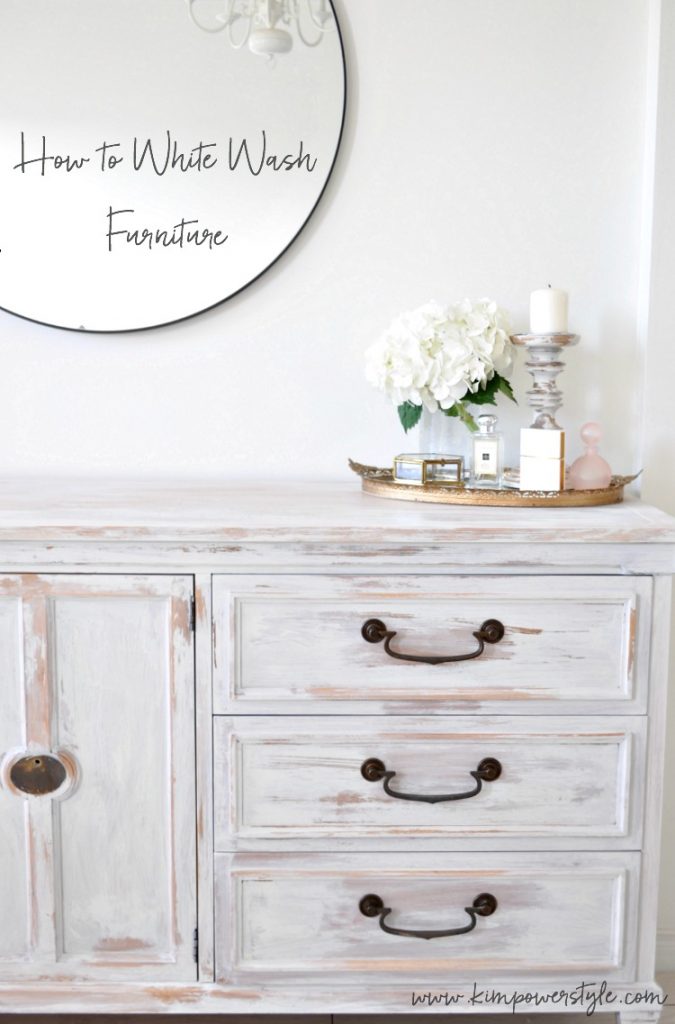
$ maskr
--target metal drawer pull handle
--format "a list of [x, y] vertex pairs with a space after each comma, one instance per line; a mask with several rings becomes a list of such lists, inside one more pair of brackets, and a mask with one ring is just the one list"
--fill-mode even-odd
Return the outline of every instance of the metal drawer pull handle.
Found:
[[473, 902], [472, 906], [464, 908], [471, 920], [469, 924], [462, 927], [442, 930], [411, 930], [394, 928], [387, 925], [384, 920], [392, 913], [391, 908], [385, 907], [381, 897], [375, 894], [369, 894], [363, 897], [359, 904], [359, 910], [365, 917], [379, 917], [379, 924], [381, 929], [388, 934], [425, 939], [437, 938], [465, 934], [472, 931], [476, 926], [478, 916], [485, 917], [492, 915], [497, 907], [497, 900], [491, 893], [481, 893]]
[[493, 619], [486, 620], [479, 629], [473, 632], [473, 636], [480, 642], [476, 650], [466, 654], [446, 656], [430, 656], [399, 653], [391, 649], [391, 642], [397, 635], [396, 631], [390, 631], [380, 619], [369, 619], [363, 624], [361, 632], [364, 639], [370, 643], [381, 643], [384, 639], [384, 649], [390, 657], [404, 661], [425, 663], [434, 665], [475, 659], [483, 653], [486, 643], [493, 644], [498, 643], [504, 636], [505, 628], [499, 620]]
[[485, 758], [479, 764], [476, 770], [469, 773], [474, 779], [477, 784], [473, 790], [461, 793], [444, 795], [429, 795], [407, 794], [392, 790], [389, 785], [390, 781], [397, 773], [393, 771], [388, 771], [382, 761], [376, 758], [369, 758], [361, 765], [361, 774], [368, 782], [376, 782], [383, 781], [384, 791], [390, 796], [398, 799], [422, 802], [433, 804], [443, 802], [462, 800], [476, 796], [481, 792], [483, 782], [490, 782], [500, 778], [502, 767], [499, 761], [493, 758]]

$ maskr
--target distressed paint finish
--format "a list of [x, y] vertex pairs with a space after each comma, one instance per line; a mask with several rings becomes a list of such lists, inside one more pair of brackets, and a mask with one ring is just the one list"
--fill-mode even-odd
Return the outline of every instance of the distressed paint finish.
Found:
[[[218, 938], [217, 979], [243, 982], [257, 972], [274, 972], [280, 975], [350, 975], [352, 985], [381, 974], [407, 975], [416, 988], [428, 980], [450, 977], [459, 983], [505, 975], [513, 980], [567, 978], [589, 971], [627, 982], [635, 979], [635, 947], [624, 939], [636, 928], [638, 853], [571, 854], [473, 854], [426, 854], [414, 858], [404, 853], [316, 855], [310, 858], [287, 853], [216, 855], [217, 930]], [[480, 919], [471, 933], [426, 941], [382, 933], [377, 919], [363, 917], [358, 908], [365, 894], [376, 892], [393, 911], [386, 923], [403, 929], [452, 928], [467, 924], [465, 909], [480, 892], [492, 892], [499, 904], [493, 916]]]
[[[611, 509], [569, 511], [414, 508], [363, 496], [355, 485], [242, 486], [57, 482], [7, 486], [0, 505], [0, 649], [5, 650], [0, 697], [0, 749], [19, 755], [31, 735], [35, 748], [59, 743], [70, 774], [57, 799], [32, 805], [7, 786], [7, 763], [0, 764], [0, 865], [0, 908], [0, 962], [12, 969], [0, 982], [0, 1010], [10, 1013], [210, 1014], [409, 1014], [412, 985], [469, 999], [475, 975], [523, 991], [554, 992], [563, 980], [606, 975], [619, 995], [629, 985], [658, 992], [653, 982], [667, 634], [667, 580], [675, 565], [674, 521], [634, 500]], [[479, 943], [471, 954], [439, 953], [436, 941], [402, 940], [408, 952], [393, 952], [374, 920], [361, 916], [351, 897], [362, 880], [385, 898], [396, 895], [396, 923], [435, 927], [438, 907], [464, 917], [464, 885], [494, 886], [500, 910], [464, 939]], [[469, 641], [487, 601], [484, 618], [503, 615], [510, 634], [481, 661], [452, 666], [457, 692], [448, 697], [426, 666], [401, 666], [360, 640], [361, 613], [375, 614], [400, 632], [395, 645]], [[498, 742], [505, 773], [473, 802], [431, 806], [387, 801], [380, 786], [358, 778], [362, 743], [399, 773], [392, 785], [465, 776], [465, 756], [489, 756], [485, 741]], [[131, 893], [93, 909], [106, 926], [87, 934], [86, 907], [96, 905], [93, 874], [74, 840], [86, 823], [91, 862], [125, 842], [131, 855], [106, 878], [106, 890], [117, 887], [131, 859], [145, 888], [162, 884], [162, 900], [147, 902]], [[139, 735], [150, 745], [144, 769], [151, 791], [157, 786], [153, 748], [174, 788], [174, 801], [157, 801], [129, 841], [119, 822], [140, 817], [129, 779]], [[86, 799], [84, 762], [102, 763], [110, 746], [126, 801], [98, 793], [92, 815], [77, 820], [75, 799]], [[110, 668], [102, 677], [113, 719], [96, 726], [101, 710], [66, 672], [58, 686], [61, 644], [76, 675], [107, 651]], [[179, 961], [158, 955], [142, 926], [160, 920], [164, 936], [173, 905], [181, 940]], [[231, 594], [255, 602], [235, 661], [229, 618]], [[327, 683], [322, 634], [310, 628], [329, 607], [329, 649], [343, 664]], [[158, 627], [148, 602], [172, 602], [164, 620], [172, 642], [157, 644]], [[199, 976], [190, 958], [199, 874]], [[128, 648], [154, 648], [156, 656], [135, 674]], [[107, 610], [117, 598], [139, 600], [140, 615]], [[161, 881], [170, 856], [182, 862], [173, 886]], [[195, 585], [197, 638], [190, 637], [188, 595]], [[344, 653], [355, 609], [358, 653]], [[281, 630], [279, 646], [269, 642], [269, 621]], [[121, 672], [129, 689], [121, 698], [114, 682]], [[160, 815], [173, 823], [169, 845]], [[497, 951], [479, 946], [500, 935]], [[451, 908], [438, 893], [454, 894]]]
[[[286, 1014], [280, 1015], [254, 1014], [230, 1014], [216, 1013], [210, 1017], [211, 1024], [333, 1024], [330, 1014]], [[183, 1013], [167, 1014], [162, 1013], [155, 1015], [136, 1015], [131, 1023], [127, 1016], [110, 1015], [106, 1014], [106, 1024], [162, 1024], [169, 1021], [173, 1024], [193, 1024], [194, 1019], [191, 1015]], [[91, 1024], [91, 1018], [86, 1015], [49, 1015], [48, 1024]], [[27, 1014], [21, 1016], [21, 1024], [45, 1024], [44, 1016]], [[0, 1024], [17, 1024], [16, 1016], [0, 1014]], [[587, 1021], [569, 1021], [564, 1024], [587, 1024]], [[407, 1024], [404, 1020], [397, 1024]]]
[[[304, 977], [299, 984], [265, 981], [264, 988], [258, 976], [249, 987], [217, 985], [139, 984], [118, 985], [108, 984], [84, 985], [39, 983], [23, 988], [0, 984], [0, 1009], [7, 1013], [38, 1014], [42, 1024], [46, 1014], [68, 1014], [68, 1024], [73, 1021], [72, 1015], [81, 1012], [109, 1014], [113, 1008], [127, 1024], [129, 1014], [169, 1015], [169, 1019], [192, 1014], [265, 1015], [272, 1024], [271, 1014], [326, 1013], [358, 1015], [361, 1024], [364, 1016], [392, 1013], [398, 1018], [410, 1012], [412, 991], [420, 992], [407, 978], [402, 982], [396, 977], [386, 982], [376, 976], [360, 982], [350, 988], [336, 983], [309, 985]], [[440, 1001], [422, 1014], [426, 1018], [435, 1013], [449, 1015], [445, 1000], [456, 1000], [463, 1008], [463, 1013], [489, 1020], [492, 1013], [513, 1015], [510, 1003], [499, 1009], [493, 1003], [488, 1014], [484, 1005], [470, 1003], [475, 994], [474, 986], [438, 978], [423, 988]], [[611, 989], [618, 1000], [638, 994], [656, 1000], [663, 997], [663, 990], [655, 982], [630, 985], [612, 980]], [[536, 1010], [559, 1016], [560, 979], [537, 981], [537, 993], [552, 1000]], [[504, 983], [510, 996], [524, 1000], [532, 995], [532, 982], [510, 982], [507, 977]], [[567, 1012], [565, 1018], [576, 1022], [574, 1013]], [[526, 1017], [527, 1024], [532, 1024], [533, 1017]], [[545, 1006], [554, 1006], [553, 1011], [547, 1011]], [[514, 1018], [522, 1024], [523, 1016]], [[664, 1011], [662, 1022], [668, 1019]]]
[[[655, 581], [650, 672], [650, 696], [648, 738], [650, 756], [647, 763], [646, 796], [644, 811], [644, 828], [647, 839], [644, 843], [641, 864], [641, 905], [642, 913], [638, 938], [639, 966], [643, 977], [653, 973], [656, 953], [656, 930], [654, 926], [659, 910], [659, 873], [661, 846], [660, 837], [663, 797], [663, 770], [666, 740], [666, 709], [668, 694], [668, 658], [672, 585], [670, 579], [660, 578]], [[625, 1017], [622, 1013], [622, 1024], [626, 1024]], [[627, 1024], [641, 1024], [630, 1020]], [[643, 1024], [654, 1024], [646, 1020]]]
[[[31, 848], [28, 842], [29, 833], [26, 804], [14, 796], [6, 785], [0, 785], [0, 865], [0, 906], [2, 910], [0, 932], [0, 965], [9, 958], [27, 956], [29, 951], [29, 925], [27, 904], [31, 873]], [[16, 751], [17, 757], [26, 740], [24, 682], [23, 671], [21, 602], [17, 595], [4, 595], [0, 596], [0, 649], [3, 653], [0, 692], [0, 752]], [[3, 770], [9, 766], [3, 763]]]
[[362, 494], [358, 482], [298, 484], [225, 484], [215, 481], [50, 480], [3, 481], [0, 521], [3, 566], [12, 571], [86, 570], [100, 572], [248, 572], [275, 571], [349, 574], [355, 572], [402, 572], [494, 574], [609, 573], [615, 574], [670, 573], [675, 572], [675, 528], [673, 520], [660, 511], [633, 499], [606, 509], [554, 510], [445, 508], [387, 501]]
[[444, 543], [425, 544], [423, 536], [415, 542], [387, 543], [386, 536], [374, 538], [362, 546], [339, 544], [331, 545], [296, 542], [274, 544], [270, 542], [227, 543], [215, 540], [163, 541], [155, 539], [111, 541], [75, 537], [70, 540], [56, 540], [47, 544], [20, 540], [2, 541], [3, 565], [6, 571], [19, 572], [82, 571], [108, 573], [164, 572], [217, 573], [301, 572], [311, 574], [348, 575], [370, 573], [400, 574], [412, 570], [431, 575], [463, 574], [501, 576], [520, 574], [549, 576], [583, 572], [593, 575], [614, 574], [622, 575], [671, 574], [675, 569], [675, 561], [671, 547], [646, 544], [582, 543], [511, 544], [502, 549], [486, 541], [478, 544], [460, 543], [452, 539]]
[[[215, 577], [214, 584], [214, 702], [217, 713], [306, 712], [457, 712], [501, 707], [544, 714], [543, 702], [589, 713], [601, 710], [643, 711], [645, 707], [652, 579], [567, 577], [563, 580], [520, 576], [497, 578], [405, 576], [306, 577], [290, 576]], [[361, 634], [362, 623], [374, 617], [398, 633], [391, 646], [396, 651], [424, 655], [460, 655], [477, 649], [474, 633], [486, 619], [498, 618], [506, 628], [504, 638], [473, 660], [441, 665], [405, 662], [388, 657], [383, 644], [366, 643]]]
[[75, 540], [94, 542], [139, 540], [144, 543], [179, 541], [237, 545], [249, 543], [339, 545], [350, 544], [366, 548], [385, 539], [392, 544], [489, 544], [497, 561], [498, 544], [642, 544], [671, 547], [668, 553], [672, 566], [675, 522], [663, 512], [633, 499], [606, 509], [495, 509], [413, 505], [371, 497], [361, 492], [359, 482], [291, 482], [264, 484], [253, 481], [223, 483], [216, 481], [57, 479], [51, 482], [41, 478], [4, 481], [0, 517], [0, 541], [34, 540], [38, 543]]
[[[216, 1013], [210, 1018], [211, 1024], [333, 1024], [330, 1014], [285, 1014], [281, 1015], [245, 1014], [226, 1014]], [[106, 1024], [162, 1024], [169, 1021], [173, 1024], [193, 1024], [194, 1017], [183, 1013], [167, 1015], [161, 1013], [153, 1016], [135, 1016], [134, 1022], [130, 1022], [126, 1016], [106, 1015]], [[91, 1018], [85, 1015], [69, 1016], [50, 1015], [48, 1024], [91, 1024]], [[22, 1015], [20, 1024], [45, 1024], [45, 1016], [35, 1015]], [[0, 1014], [0, 1024], [17, 1024], [16, 1018], [11, 1015]], [[565, 1024], [587, 1024], [587, 1021], [567, 1021]], [[398, 1024], [407, 1024], [402, 1019]]]
[[[224, 851], [262, 845], [270, 840], [324, 839], [323, 849], [332, 849], [339, 840], [371, 837], [390, 849], [408, 838], [429, 837], [447, 845], [459, 839], [473, 842], [492, 837], [515, 842], [520, 849], [535, 837], [545, 837], [549, 845], [579, 847], [592, 838], [600, 845], [635, 849], [640, 847], [644, 792], [645, 718], [583, 718], [425, 718], [294, 719], [291, 729], [286, 718], [217, 718], [215, 722], [215, 793], [216, 849]], [[365, 781], [360, 770], [363, 761], [375, 756], [398, 774], [391, 782], [392, 789], [410, 793], [460, 793], [475, 789], [470, 773], [484, 757], [496, 757], [503, 767], [500, 779], [484, 783], [479, 795], [462, 801], [432, 804], [399, 800], [385, 794], [382, 783]]]
[[[3, 938], [0, 942], [0, 978], [51, 976], [63, 978], [195, 978], [190, 937], [195, 924], [194, 832], [193, 653], [189, 616], [192, 582], [185, 577], [7, 576], [0, 578], [0, 641], [9, 676], [1, 691], [9, 706], [2, 727], [2, 792], [3, 878], [8, 877], [9, 895], [3, 891]], [[69, 781], [52, 795], [25, 796], [8, 783], [8, 768], [23, 753], [52, 753], [62, 760]], [[22, 845], [26, 856], [16, 857]]]
[[195, 578], [195, 646], [196, 700], [195, 731], [198, 755], [196, 785], [196, 816], [198, 871], [198, 973], [200, 982], [213, 982], [215, 969], [214, 965], [213, 910], [214, 901], [213, 878], [213, 782], [212, 656], [211, 576], [204, 574]]

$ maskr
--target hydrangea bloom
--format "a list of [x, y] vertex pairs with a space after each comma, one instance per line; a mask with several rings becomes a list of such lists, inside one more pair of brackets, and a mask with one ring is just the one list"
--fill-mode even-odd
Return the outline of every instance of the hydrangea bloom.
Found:
[[446, 308], [432, 301], [411, 312], [403, 313], [395, 319], [388, 329], [366, 352], [366, 376], [370, 383], [387, 394], [397, 407], [406, 402], [427, 408], [431, 412], [450, 409], [456, 403], [483, 389], [496, 373], [507, 378], [512, 370], [513, 356], [507, 316], [492, 300], [483, 299], [473, 304], [466, 299]]
[[366, 376], [370, 383], [387, 394], [401, 412], [402, 407], [418, 407], [417, 420], [423, 407], [430, 412], [443, 411], [472, 422], [458, 403], [476, 401], [493, 401], [497, 388], [513, 397], [505, 379], [512, 371], [513, 355], [507, 315], [491, 299], [483, 299], [475, 303], [465, 300], [445, 308], [433, 301], [397, 317], [386, 331], [366, 352]]

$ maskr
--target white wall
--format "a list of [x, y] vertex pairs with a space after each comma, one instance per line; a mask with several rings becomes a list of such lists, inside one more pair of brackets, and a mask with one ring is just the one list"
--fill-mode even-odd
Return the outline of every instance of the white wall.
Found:
[[[363, 350], [396, 313], [435, 296], [442, 300], [489, 294], [514, 313], [514, 327], [524, 329], [529, 291], [548, 282], [570, 289], [573, 328], [583, 335], [583, 345], [571, 353], [563, 384], [567, 394], [565, 423], [572, 429], [593, 415], [606, 424], [608, 453], [620, 472], [635, 468], [633, 417], [638, 396], [627, 384], [636, 362], [635, 314], [646, 55], [646, 0], [341, 0], [339, 7], [348, 52], [350, 99], [346, 139], [332, 183], [313, 221], [282, 261], [244, 294], [199, 319], [143, 335], [89, 336], [46, 329], [0, 314], [0, 471], [249, 475], [342, 476], [348, 454], [364, 461], [386, 461], [406, 444], [394, 412], [363, 380]], [[508, 412], [511, 429], [528, 420], [523, 408]]]
[[[489, 294], [513, 312], [514, 329], [525, 329], [528, 291], [550, 282], [571, 292], [571, 326], [583, 336], [561, 381], [566, 394], [563, 420], [571, 432], [590, 416], [600, 418], [607, 432], [605, 450], [616, 471], [629, 472], [645, 461], [645, 496], [674, 511], [672, 382], [675, 378], [670, 303], [675, 252], [675, 138], [675, 66], [675, 3], [664, 0], [652, 289], [649, 285], [652, 153], [649, 28], [659, 0], [338, 0], [349, 65], [349, 108], [345, 139], [335, 174], [316, 215], [288, 254], [252, 288], [215, 311], [189, 322], [141, 335], [91, 336], [50, 330], [0, 314], [0, 473], [86, 473], [326, 477], [347, 476], [346, 456], [383, 463], [406, 445], [393, 410], [363, 382], [362, 351], [396, 313], [433, 297], [444, 300]], [[666, 871], [662, 915], [664, 963], [675, 969], [675, 881]], [[675, 857], [675, 796], [670, 787], [666, 861]], [[527, 417], [522, 408], [503, 410], [510, 435]], [[528, 378], [521, 367], [515, 381], [522, 395]]]

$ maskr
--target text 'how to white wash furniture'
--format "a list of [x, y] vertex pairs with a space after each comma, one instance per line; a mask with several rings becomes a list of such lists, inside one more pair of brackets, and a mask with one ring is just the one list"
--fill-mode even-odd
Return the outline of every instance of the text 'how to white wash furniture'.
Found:
[[[671, 573], [675, 570], [675, 520], [635, 500], [607, 508], [571, 510], [482, 509], [403, 505], [363, 495], [353, 485], [207, 486], [76, 482], [4, 487], [0, 510], [0, 1009], [6, 1012], [409, 1013], [414, 1009], [484, 1013], [476, 989], [549, 999], [538, 1010], [584, 1009], [556, 1001], [553, 994], [608, 982], [624, 1024], [658, 1017], [654, 975]], [[487, 1006], [509, 1013], [513, 1003]]]

